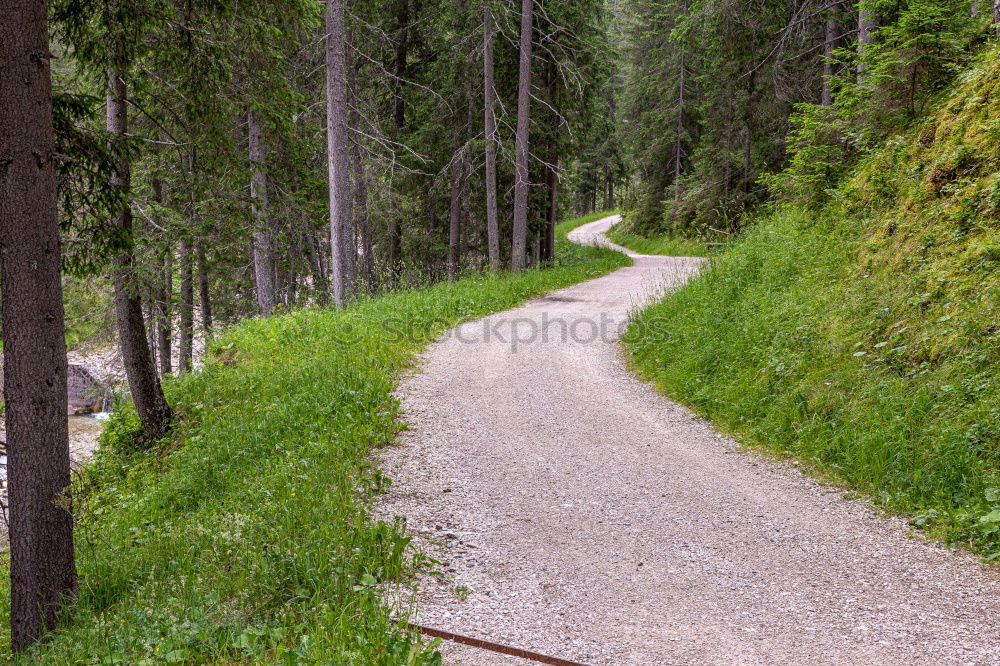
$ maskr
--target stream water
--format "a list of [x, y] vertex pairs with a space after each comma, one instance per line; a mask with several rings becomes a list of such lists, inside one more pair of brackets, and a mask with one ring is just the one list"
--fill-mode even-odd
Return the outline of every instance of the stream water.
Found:
[[[99, 412], [85, 415], [72, 415], [68, 417], [69, 433], [69, 442], [71, 463], [75, 469], [92, 456], [97, 445], [97, 441], [106, 421], [110, 416], [110, 412]], [[0, 488], [5, 490], [7, 474], [7, 459], [6, 448], [1, 448], [0, 453]], [[0, 439], [6, 440], [6, 431], [0, 424]]]

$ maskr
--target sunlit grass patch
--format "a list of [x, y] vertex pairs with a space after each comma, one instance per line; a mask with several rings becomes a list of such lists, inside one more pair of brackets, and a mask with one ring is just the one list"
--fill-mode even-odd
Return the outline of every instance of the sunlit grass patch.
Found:
[[633, 233], [616, 226], [611, 229], [607, 235], [610, 240], [624, 247], [641, 254], [671, 256], [707, 257], [711, 254], [711, 248], [702, 241], [668, 235], [661, 235], [648, 237]]

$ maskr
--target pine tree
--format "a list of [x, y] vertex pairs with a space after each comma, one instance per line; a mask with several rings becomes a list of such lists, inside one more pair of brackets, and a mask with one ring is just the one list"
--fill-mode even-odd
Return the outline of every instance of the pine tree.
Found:
[[77, 588], [71, 518], [65, 494], [70, 482], [70, 469], [67, 416], [67, 364], [61, 277], [61, 256], [56, 194], [55, 143], [45, 2], [22, 2], [6, 8], [0, 18], [0, 139], [0, 267], [0, 298], [3, 304], [2, 314], [5, 418], [8, 442], [9, 524], [11, 580], [11, 647], [21, 653], [56, 625], [56, 610]]

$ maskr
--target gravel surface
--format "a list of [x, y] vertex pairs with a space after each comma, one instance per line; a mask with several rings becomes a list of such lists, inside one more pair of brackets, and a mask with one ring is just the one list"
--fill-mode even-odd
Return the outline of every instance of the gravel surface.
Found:
[[[416, 596], [419, 623], [590, 664], [973, 664], [1000, 665], [1000, 574], [969, 556], [914, 538], [903, 521], [887, 518], [788, 467], [742, 451], [712, 427], [633, 377], [612, 334], [594, 341], [580, 332], [605, 316], [618, 325], [659, 287], [675, 285], [697, 270], [698, 260], [633, 255], [634, 267], [533, 300], [522, 307], [466, 326], [429, 348], [418, 371], [404, 380], [398, 393], [410, 424], [400, 446], [384, 452], [381, 464], [395, 481], [379, 510], [386, 516], [405, 515], [417, 546], [439, 560], [443, 577], [422, 576]], [[482, 665], [528, 663], [446, 643], [446, 663]], [[608, 243], [602, 236], [615, 220], [611, 218], [581, 227], [570, 235], [577, 242]], [[512, 345], [512, 328], [526, 339], [532, 324], [550, 323], [550, 339]], [[576, 339], [562, 339], [556, 320], [578, 325]], [[409, 591], [399, 589], [400, 604], [410, 603]]]

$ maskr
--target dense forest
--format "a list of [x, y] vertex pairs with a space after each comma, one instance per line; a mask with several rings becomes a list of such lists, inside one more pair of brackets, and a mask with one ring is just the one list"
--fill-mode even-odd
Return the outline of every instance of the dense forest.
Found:
[[627, 61], [623, 79], [621, 141], [634, 172], [636, 195], [629, 208], [636, 211], [630, 223], [639, 231], [711, 235], [740, 229], [749, 210], [774, 199], [792, 199], [817, 203], [860, 156], [882, 144], [886, 138], [921, 117], [929, 102], [968, 60], [969, 47], [986, 36], [986, 28], [996, 20], [998, 9], [978, 2], [681, 2], [628, 2], [621, 11]]
[[[183, 488], [144, 495], [171, 443], [211, 421], [201, 410], [239, 382], [210, 384], [251, 332], [293, 347], [326, 329], [309, 313], [393, 310], [448, 323], [610, 269], [618, 259], [568, 246], [557, 224], [575, 215], [621, 210], [620, 232], [641, 239], [665, 238], [709, 254], [742, 241], [765, 244], [758, 230], [785, 206], [806, 226], [840, 204], [857, 220], [882, 210], [862, 186], [844, 188], [860, 167], [871, 188], [906, 160], [881, 152], [920, 125], [996, 37], [1000, 3], [981, 0], [522, 0], [345, 0], [310, 1], [42, 0], [6, 3], [0, 16], [0, 191], [5, 415], [10, 464], [10, 650], [21, 654], [74, 613], [59, 610], [78, 591], [94, 636], [110, 632], [103, 614], [136, 584], [125, 571], [110, 575], [112, 553], [77, 576], [73, 527], [98, 525], [98, 511], [148, 511], [184, 508]], [[121, 442], [80, 484], [75, 509], [63, 497], [71, 483], [65, 416], [66, 348], [81, 307], [121, 353], [128, 405], [109, 431]], [[391, 438], [389, 380], [368, 366], [399, 370], [411, 348], [380, 346], [360, 330], [369, 362], [356, 360], [335, 380], [354, 387], [341, 413], [369, 417]], [[363, 610], [377, 618], [356, 633], [389, 663], [435, 658], [377, 610]], [[337, 520], [346, 535], [382, 554], [406, 537], [350, 507]], [[237, 656], [242, 633], [230, 627], [177, 648], [178, 663]], [[674, 374], [661, 383], [738, 430], [744, 415], [727, 412], [739, 398], [708, 394]], [[986, 161], [964, 154], [937, 168], [935, 197], [947, 198]], [[677, 364], [712, 366], [710, 358], [672, 360], [640, 341], [634, 351], [652, 378]], [[303, 650], [306, 620], [283, 620], [265, 652], [274, 660], [284, 642]], [[885, 485], [902, 511], [939, 505], [912, 491], [918, 479]], [[121, 635], [109, 654], [150, 657], [148, 635]], [[441, 317], [407, 299], [420, 290], [448, 289]], [[343, 617], [326, 655], [344, 655], [353, 634]], [[274, 601], [267, 613], [302, 613], [294, 594]], [[719, 331], [690, 321], [685, 346]], [[478, 276], [514, 279], [503, 293], [488, 292]], [[298, 563], [287, 563], [288, 589], [307, 587]], [[992, 306], [983, 305], [976, 326], [995, 337]], [[125, 541], [172, 530], [161, 525], [121, 534]], [[895, 233], [911, 212], [883, 213]], [[344, 584], [331, 593], [338, 598], [373, 586]], [[989, 429], [976, 412], [961, 427]], [[850, 353], [876, 353], [874, 337]], [[106, 588], [85, 581], [100, 574], [112, 576]], [[341, 561], [323, 574], [358, 570]], [[918, 144], [930, 149], [936, 135], [923, 133]], [[991, 374], [992, 355], [975, 370]], [[988, 482], [976, 476], [975, 492], [981, 495]], [[66, 637], [52, 649], [74, 650]], [[681, 318], [668, 304], [659, 315]], [[889, 251], [872, 245], [868, 258]]]

